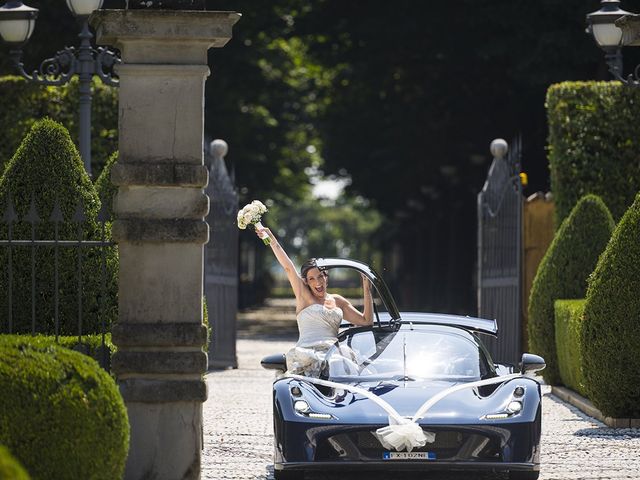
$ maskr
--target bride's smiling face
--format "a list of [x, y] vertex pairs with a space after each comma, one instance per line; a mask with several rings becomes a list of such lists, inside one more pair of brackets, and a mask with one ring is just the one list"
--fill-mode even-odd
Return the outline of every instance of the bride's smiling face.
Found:
[[327, 283], [327, 277], [326, 273], [322, 272], [317, 268], [312, 268], [306, 272], [306, 283], [310, 290], [313, 295], [319, 298], [324, 298], [326, 293]]

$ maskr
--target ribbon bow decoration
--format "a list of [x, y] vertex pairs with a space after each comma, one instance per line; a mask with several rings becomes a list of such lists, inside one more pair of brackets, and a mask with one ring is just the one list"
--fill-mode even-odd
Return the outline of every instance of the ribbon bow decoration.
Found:
[[435, 433], [425, 431], [416, 423], [408, 419], [403, 419], [399, 424], [394, 417], [389, 416], [389, 426], [383, 427], [376, 430], [375, 435], [383, 446], [389, 450], [393, 449], [397, 451], [401, 451], [405, 448], [409, 453], [414, 448], [422, 447], [427, 443], [431, 443], [435, 441]]

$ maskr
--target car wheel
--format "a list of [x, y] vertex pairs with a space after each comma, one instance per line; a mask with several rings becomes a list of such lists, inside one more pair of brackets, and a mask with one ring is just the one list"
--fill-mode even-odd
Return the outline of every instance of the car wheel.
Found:
[[304, 471], [280, 470], [274, 470], [274, 480], [304, 480]]
[[538, 471], [509, 471], [509, 480], [537, 480], [539, 476], [540, 472]]

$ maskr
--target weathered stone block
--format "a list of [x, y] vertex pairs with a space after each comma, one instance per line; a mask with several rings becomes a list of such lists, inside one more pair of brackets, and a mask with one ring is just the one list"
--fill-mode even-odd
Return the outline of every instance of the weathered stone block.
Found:
[[118, 376], [131, 373], [146, 374], [203, 374], [207, 369], [207, 354], [202, 351], [129, 351], [119, 350], [112, 356], [112, 371]]
[[113, 201], [113, 210], [118, 218], [123, 220], [130, 219], [137, 221], [144, 219], [162, 219], [173, 218], [201, 220], [209, 213], [209, 198], [201, 188], [169, 187], [147, 187], [131, 186], [129, 187], [120, 187]]
[[116, 220], [113, 224], [112, 236], [117, 243], [128, 242], [133, 244], [152, 243], [189, 243], [204, 244], [208, 242], [209, 236], [209, 226], [204, 220], [174, 219], [147, 219], [138, 218], [134, 219], [124, 219]]
[[127, 402], [154, 403], [169, 402], [202, 402], [206, 401], [207, 395], [207, 388], [206, 383], [202, 380], [174, 380], [139, 378], [127, 378], [118, 382], [123, 399]]
[[120, 263], [119, 278], [119, 322], [124, 324], [136, 322], [153, 324], [160, 323], [202, 323], [202, 308], [203, 288], [202, 284], [203, 266], [202, 260], [203, 252], [203, 245], [183, 243], [147, 243], [136, 245], [129, 243], [120, 243], [119, 248]]
[[174, 346], [179, 347], [202, 346], [206, 343], [207, 331], [205, 325], [196, 323], [118, 323], [112, 326], [112, 341], [121, 348], [130, 346], [157, 347], [169, 347]]
[[205, 0], [127, 0], [128, 9], [159, 9], [188, 10], [206, 10]]
[[168, 186], [191, 187], [206, 187], [208, 180], [208, 172], [204, 165], [185, 164], [173, 163], [176, 161], [171, 158], [162, 159], [159, 163], [132, 163], [127, 161], [127, 159], [120, 157], [117, 163], [112, 167], [111, 176], [112, 183], [117, 186], [130, 186], [134, 185], [143, 186]]

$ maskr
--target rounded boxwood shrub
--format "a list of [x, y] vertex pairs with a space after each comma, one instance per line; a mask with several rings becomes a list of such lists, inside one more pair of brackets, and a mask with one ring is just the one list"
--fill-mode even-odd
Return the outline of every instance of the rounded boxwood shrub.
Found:
[[[0, 181], [0, 214], [4, 214], [11, 198], [18, 220], [12, 224], [12, 239], [30, 240], [33, 232], [39, 240], [63, 240], [101, 240], [102, 232], [95, 220], [101, 203], [66, 128], [48, 118], [36, 122], [14, 155]], [[82, 321], [82, 333], [102, 332], [102, 321], [108, 330], [115, 308], [115, 269], [112, 251], [107, 252], [106, 292], [103, 297], [102, 252], [97, 248], [80, 248], [58, 247], [58, 302], [59, 333], [69, 335], [79, 334], [79, 317]], [[35, 304], [35, 332], [54, 333], [55, 303], [55, 248], [50, 247], [13, 246], [12, 251], [12, 333], [32, 332], [32, 304]], [[3, 267], [0, 277], [0, 315], [7, 319], [9, 284], [8, 263], [9, 249], [3, 246], [0, 250], [0, 263]], [[65, 221], [58, 223], [57, 233], [51, 216], [57, 201]], [[33, 200], [39, 219], [34, 225], [27, 220]], [[78, 302], [79, 270], [82, 274], [82, 316]], [[85, 219], [80, 222], [73, 221], [77, 206], [81, 206]], [[32, 252], [35, 252], [35, 293], [32, 287]], [[6, 223], [0, 223], [0, 238], [7, 238], [8, 230]]]
[[614, 224], [611, 214], [601, 199], [594, 195], [587, 195], [580, 200], [567, 218], [563, 221], [545, 255], [541, 261], [532, 285], [528, 311], [528, 325], [529, 347], [531, 351], [544, 357], [548, 367], [542, 372], [546, 383], [557, 384], [561, 383], [556, 351], [555, 334], [554, 302], [558, 299], [584, 298], [587, 286], [587, 279], [593, 270], [600, 254], [604, 249], [614, 228]]
[[583, 362], [581, 340], [585, 299], [577, 300], [555, 300], [555, 337], [559, 371], [562, 383], [581, 394], [586, 395], [582, 370]]
[[128, 449], [129, 427], [125, 406], [114, 380], [92, 359], [80, 353], [58, 346], [43, 338], [15, 335], [0, 337], [0, 440], [28, 470], [35, 480], [110, 480], [122, 478]]
[[27, 472], [22, 466], [10, 453], [6, 447], [0, 445], [0, 480], [29, 480], [30, 478]]
[[585, 385], [588, 396], [594, 404], [606, 416], [626, 418], [640, 418], [640, 228], [640, 193], [617, 226], [590, 279], [586, 300], [582, 337]]

